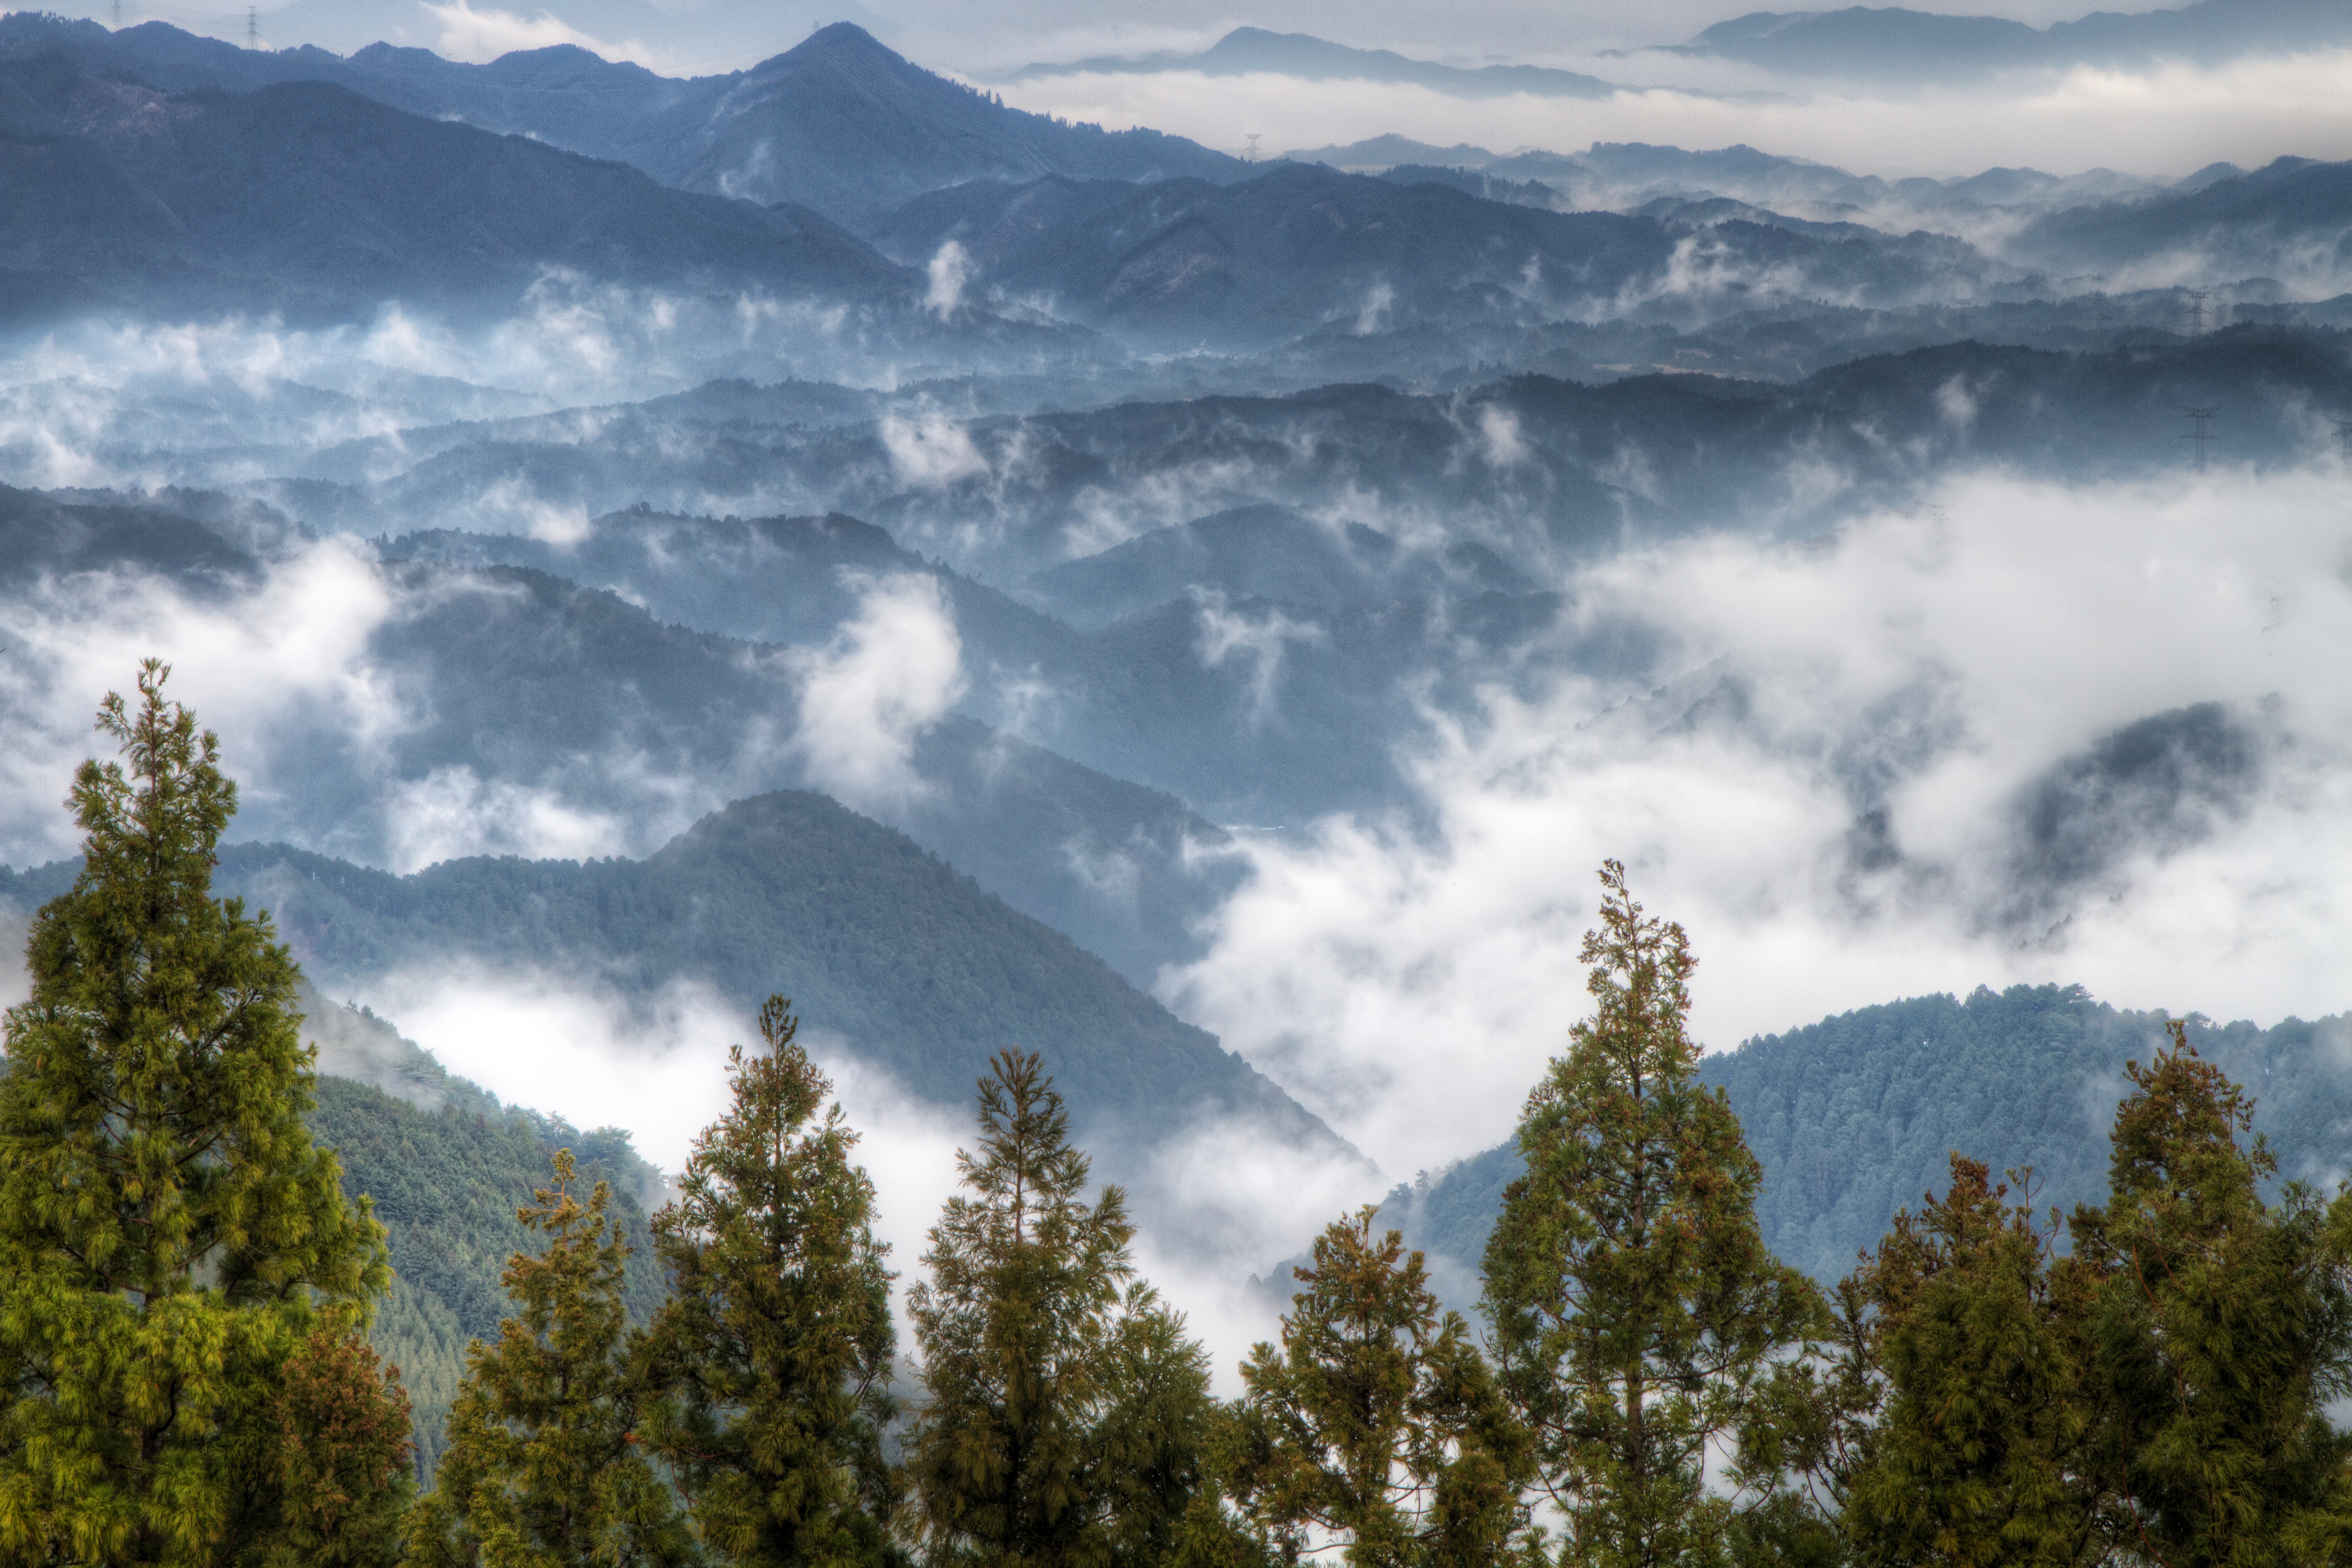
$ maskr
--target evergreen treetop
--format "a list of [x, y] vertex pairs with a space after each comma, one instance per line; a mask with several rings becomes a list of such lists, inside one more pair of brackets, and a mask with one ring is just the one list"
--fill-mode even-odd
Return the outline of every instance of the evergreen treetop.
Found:
[[676, 1202], [655, 1217], [655, 1237], [674, 1288], [638, 1352], [650, 1395], [639, 1426], [643, 1445], [670, 1466], [707, 1547], [726, 1563], [765, 1565], [879, 1563], [886, 1553], [892, 1495], [880, 1435], [895, 1410], [887, 1387], [895, 1345], [884, 1247], [872, 1236], [873, 1183], [849, 1159], [857, 1139], [837, 1105], [823, 1110], [831, 1086], [797, 1043], [788, 1000], [772, 995], [759, 1017], [764, 1052], [730, 1051], [731, 1109], [696, 1141]]
[[[324, 1561], [347, 1556], [346, 1527], [365, 1528], [401, 1478], [383, 1452], [337, 1470], [352, 1486], [347, 1504], [322, 1513], [292, 1489], [328, 1459], [309, 1449], [316, 1435], [285, 1419], [303, 1366], [356, 1334], [389, 1279], [381, 1228], [342, 1196], [335, 1156], [315, 1146], [302, 1119], [312, 1105], [311, 1058], [299, 1037], [298, 971], [265, 921], [208, 892], [216, 843], [235, 810], [236, 788], [218, 768], [217, 739], [162, 693], [169, 670], [150, 659], [140, 671], [136, 710], [110, 694], [97, 726], [119, 742], [125, 761], [81, 765], [68, 801], [85, 837], [85, 862], [71, 889], [37, 911], [28, 944], [31, 995], [5, 1016], [7, 1073], [0, 1079], [0, 1555], [17, 1561], [207, 1563], [280, 1555], [300, 1541]], [[372, 1432], [398, 1394], [373, 1373], [346, 1379], [341, 1406]]]
[[[1211, 1414], [1204, 1361], [1150, 1289], [1136, 1279], [1123, 1193], [1113, 1185], [1087, 1204], [1087, 1158], [1067, 1142], [1067, 1114], [1036, 1056], [1001, 1051], [980, 1086], [981, 1153], [957, 1156], [966, 1189], [947, 1200], [925, 1258], [931, 1278], [908, 1292], [908, 1309], [922, 1361], [924, 1393], [906, 1440], [907, 1473], [936, 1562], [1080, 1565], [1148, 1563], [1175, 1534], [1192, 1502]], [[1130, 1483], [1140, 1473], [1167, 1482], [1141, 1495]]]
[[1753, 1213], [1761, 1173], [1722, 1094], [1697, 1081], [1698, 1048], [1686, 1031], [1693, 955], [1682, 927], [1647, 914], [1629, 893], [1622, 864], [1603, 865], [1601, 921], [1581, 948], [1594, 1007], [1528, 1100], [1517, 1137], [1528, 1172], [1509, 1187], [1486, 1255], [1486, 1292], [1504, 1389], [1534, 1434], [1539, 1482], [1563, 1513], [1570, 1550], [1580, 1562], [1642, 1566], [1716, 1563], [1727, 1552], [1740, 1510], [1764, 1500], [1778, 1478], [1743, 1476], [1731, 1494], [1707, 1486], [1708, 1455], [1766, 1408], [1762, 1394], [1778, 1364], [1829, 1327], [1817, 1289], [1765, 1248]]

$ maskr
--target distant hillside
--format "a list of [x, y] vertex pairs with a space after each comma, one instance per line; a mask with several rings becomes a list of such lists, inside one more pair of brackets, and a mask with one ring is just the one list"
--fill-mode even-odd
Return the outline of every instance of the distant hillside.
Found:
[[238, 94], [208, 89], [173, 95], [94, 76], [56, 53], [0, 63], [0, 252], [20, 271], [68, 275], [122, 301], [175, 308], [276, 310], [306, 321], [369, 312], [393, 299], [444, 306], [509, 307], [550, 268], [570, 268], [598, 280], [708, 291], [863, 300], [907, 296], [911, 278], [824, 216], [792, 205], [772, 208], [666, 188], [639, 172], [530, 142], [403, 112], [328, 83], [291, 82]]
[[780, 793], [729, 805], [643, 861], [455, 860], [402, 878], [275, 845], [225, 849], [215, 885], [271, 910], [285, 940], [329, 993], [397, 968], [466, 961], [594, 974], [628, 991], [653, 991], [676, 979], [702, 980], [747, 1010], [773, 991], [792, 995], [808, 1026], [839, 1036], [919, 1095], [961, 1109], [992, 1051], [1017, 1046], [1045, 1054], [1081, 1126], [1150, 1143], [1196, 1112], [1217, 1110], [1255, 1118], [1285, 1141], [1335, 1142], [1319, 1122], [1211, 1037], [1180, 1021], [1061, 934], [1013, 910], [902, 836], [812, 793]]
[[[650, 851], [700, 814], [730, 799], [827, 778], [802, 747], [800, 668], [775, 647], [668, 625], [615, 594], [535, 570], [409, 560], [362, 569], [388, 607], [355, 657], [398, 695], [398, 718], [371, 742], [358, 745], [332, 710], [289, 715], [283, 744], [251, 761], [241, 831], [372, 864], [405, 864], [493, 844], [541, 807], [583, 814], [627, 836], [621, 847]], [[1238, 869], [1210, 854], [1226, 836], [1170, 795], [1097, 772], [953, 710], [904, 735], [904, 790], [883, 788], [868, 805], [1031, 916], [1075, 935], [1139, 984], [1198, 951], [1195, 924], [1232, 884]], [[245, 552], [211, 527], [163, 507], [77, 503], [0, 488], [0, 596], [32, 589], [32, 567], [60, 573], [62, 592], [120, 593], [119, 583], [79, 574], [145, 569], [217, 609], [236, 605], [308, 545], [296, 537], [278, 553]], [[819, 592], [799, 601], [819, 616], [770, 628], [828, 647], [838, 623], [859, 601], [831, 575], [847, 558], [821, 562]], [[1052, 623], [979, 592], [1013, 633]], [[446, 810], [473, 824], [448, 848], [435, 834]], [[723, 554], [711, 553], [702, 581], [728, 572]], [[921, 568], [881, 540], [885, 559]]]
[[886, 252], [903, 259], [928, 256], [951, 237], [971, 257], [973, 281], [1012, 295], [1050, 297], [1072, 319], [1169, 343], [1227, 345], [1327, 327], [1365, 332], [1454, 312], [1507, 312], [1518, 293], [1549, 299], [1547, 278], [1581, 293], [1608, 293], [1665, 264], [1674, 237], [1654, 223], [1604, 214], [1560, 214], [1486, 201], [1438, 184], [1401, 185], [1306, 165], [1278, 163], [1255, 178], [1224, 186], [1187, 179], [1139, 186], [1054, 178], [1024, 184], [982, 180], [919, 198], [867, 229]]
[[1139, 57], [1096, 57], [1064, 64], [1027, 66], [1013, 75], [1013, 80], [1075, 73], [1124, 74], [1183, 71], [1218, 77], [1265, 72], [1307, 80], [1351, 80], [1406, 83], [1458, 98], [1488, 99], [1517, 94], [1545, 97], [1604, 98], [1620, 89], [1612, 83], [1581, 73], [1520, 64], [1464, 68], [1412, 58], [1389, 50], [1356, 48], [1307, 35], [1245, 26], [1233, 29], [1207, 49], [1194, 53], [1163, 52]]
[[2133, 201], [2076, 206], [2036, 218], [2010, 243], [2015, 253], [2055, 265], [2084, 267], [2172, 267], [2190, 284], [2255, 273], [2291, 277], [2307, 271], [2324, 285], [2338, 286], [2352, 261], [2352, 162], [2324, 163], [2289, 156], [2251, 173], [2214, 171], [2220, 176], [2184, 183], [2183, 188]]
[[[883, 530], [845, 516], [710, 520], [634, 510], [596, 519], [583, 536], [560, 545], [529, 538], [437, 530], [390, 540], [385, 551], [461, 565], [526, 565], [620, 594], [667, 623], [772, 642], [821, 641], [857, 609], [857, 584], [872, 573], [919, 574], [937, 583], [962, 642], [966, 712], [1104, 773], [1167, 790], [1223, 821], [1286, 822], [1334, 807], [1388, 803], [1402, 787], [1392, 749], [1428, 697], [1424, 665], [1440, 647], [1454, 666], [1447, 691], [1479, 679], [1483, 660], [1551, 616], [1557, 603], [1489, 549], [1466, 540], [1413, 548], [1362, 523], [1322, 524], [1286, 509], [1262, 504], [1171, 526], [1033, 577], [1016, 598], [898, 546]], [[1204, 616], [1254, 624], [1279, 615], [1296, 636], [1270, 670], [1255, 656], [1203, 658]], [[1169, 904], [1156, 879], [1137, 883], [1141, 931], [1171, 955], [1183, 944], [1176, 918], [1202, 904]], [[1062, 924], [1141, 982], [1151, 975], [1131, 957], [1142, 944], [1076, 907]], [[1207, 824], [1144, 814], [1158, 847], [1224, 842]], [[994, 887], [1018, 885], [973, 858], [991, 835], [960, 837], [952, 856]], [[1095, 851], [1108, 876], [1137, 852], [1132, 842]], [[1192, 879], [1202, 889], [1225, 885], [1204, 865]], [[1019, 842], [1054, 843], [1042, 832]]]
[[1683, 51], [1740, 59], [1794, 74], [1874, 79], [1952, 79], [2022, 68], [2063, 68], [2077, 65], [2143, 66], [2160, 59], [2185, 59], [2210, 65], [2241, 58], [2342, 44], [2352, 39], [2352, 15], [2335, 0], [2198, 0], [2185, 6], [2134, 12], [2102, 11], [2041, 28], [2002, 18], [1866, 7], [1791, 14], [1758, 12], [1709, 26]]
[[[1999, 1171], [2032, 1166], [2036, 1206], [2104, 1201], [2112, 1111], [2128, 1087], [2121, 1073], [2126, 1060], [2147, 1061], [2164, 1038], [2164, 1013], [2123, 1011], [2094, 1000], [2080, 987], [2044, 986], [1919, 997], [1857, 1010], [1706, 1058], [1701, 1079], [1725, 1090], [1766, 1177], [1758, 1213], [1765, 1241], [1786, 1260], [1827, 1282], [1851, 1270], [1858, 1249], [1876, 1246], [1895, 1211], [1948, 1184], [1948, 1154], [1958, 1150]], [[2256, 1097], [2256, 1126], [2279, 1154], [2282, 1179], [2311, 1181], [2328, 1191], [2352, 1169], [2352, 1014], [2309, 1023], [2292, 1018], [2271, 1028], [2191, 1019], [2190, 1042]], [[1524, 1169], [1508, 1145], [1475, 1157], [1422, 1189], [1391, 1194], [1386, 1219], [1407, 1228], [1414, 1243], [1447, 1258], [1456, 1291], [1470, 1290], [1504, 1187]]]
[[1182, 139], [1143, 129], [1112, 133], [1008, 108], [989, 96], [914, 65], [847, 22], [823, 28], [792, 49], [743, 72], [677, 81], [569, 46], [519, 52], [478, 67], [443, 59], [425, 50], [376, 44], [342, 58], [314, 48], [257, 53], [151, 22], [113, 34], [92, 24], [19, 12], [0, 19], [0, 59], [60, 49], [89, 69], [173, 90], [212, 86], [240, 90], [289, 81], [330, 82], [415, 114], [531, 137], [576, 153], [628, 163], [670, 186], [765, 203], [797, 203], [853, 225], [929, 190], [982, 177], [1024, 180], [1053, 173], [1091, 179], [1233, 178], [1247, 171], [1242, 162]]

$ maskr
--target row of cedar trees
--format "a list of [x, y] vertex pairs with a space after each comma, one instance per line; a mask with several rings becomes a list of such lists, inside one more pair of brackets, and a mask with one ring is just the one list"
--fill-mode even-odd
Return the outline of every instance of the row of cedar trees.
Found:
[[433, 1490], [413, 1496], [405, 1396], [363, 1338], [389, 1271], [381, 1231], [302, 1127], [310, 1069], [291, 1009], [297, 972], [265, 924], [208, 894], [213, 848], [235, 805], [215, 752], [149, 664], [135, 712], [110, 697], [100, 714], [129, 763], [84, 766], [73, 789], [88, 866], [33, 926], [30, 1000], [9, 1014], [0, 1121], [0, 1563], [446, 1565], [1005, 1563], [1235, 1567], [1328, 1553], [1362, 1565], [1853, 1563], [2303, 1564], [2352, 1558], [2347, 1443], [2323, 1414], [2352, 1370], [2352, 1198], [2261, 1194], [2273, 1162], [2249, 1132], [2249, 1102], [2176, 1033], [2116, 1114], [2110, 1203], [2042, 1219], [1968, 1159], [1830, 1294], [1770, 1257], [1751, 1215], [1760, 1173], [1722, 1096], [1696, 1084], [1684, 932], [1641, 911], [1612, 863], [1585, 952], [1596, 1008], [1530, 1099], [1518, 1137], [1528, 1173], [1510, 1189], [1485, 1262], [1490, 1331], [1480, 1342], [1366, 1209], [1320, 1237], [1280, 1334], [1244, 1364], [1239, 1401], [1213, 1398], [1206, 1354], [1135, 1273], [1119, 1191], [1097, 1194], [1035, 1058], [1002, 1055], [980, 1087], [981, 1137], [908, 1296], [920, 1391], [898, 1405], [885, 1250], [872, 1237], [873, 1189], [779, 998], [761, 1013], [762, 1051], [732, 1055], [732, 1110], [704, 1134], [655, 1234], [673, 1294], [650, 1323], [632, 1330], [620, 1303], [625, 1255], [600, 1185], [581, 1201], [567, 1154], [523, 1216], [546, 1240], [506, 1272], [514, 1315], [472, 1352]]

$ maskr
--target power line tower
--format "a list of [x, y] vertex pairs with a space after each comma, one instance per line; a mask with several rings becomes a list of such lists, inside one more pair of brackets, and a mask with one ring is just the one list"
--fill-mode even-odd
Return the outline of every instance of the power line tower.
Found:
[[1253, 165], [1259, 160], [1259, 142], [1264, 132], [1244, 132], [1247, 145], [1243, 155], [1245, 163]]
[[2184, 308], [2184, 313], [2189, 317], [2190, 336], [2200, 336], [2205, 332], [2206, 303], [2213, 290], [2209, 289], [2185, 289], [2181, 292], [2189, 302]]
[[247, 48], [252, 49], [258, 49], [257, 7], [249, 5], [248, 9], [247, 31]]
[[2094, 312], [2094, 329], [2096, 335], [2105, 336], [2112, 320], [2108, 296], [2103, 292], [2096, 296]]
[[2192, 430], [2181, 437], [2195, 444], [2197, 470], [2201, 474], [2208, 470], [2208, 447], [2213, 438], [2210, 430], [2210, 423], [2218, 411], [2218, 406], [2199, 407], [2184, 405], [2183, 410], [2192, 423]]
[[2352, 457], [2352, 418], [2333, 420], [2340, 450], [2347, 457]]
[[122, 26], [122, 8], [121, 0], [113, 0], [112, 8], [112, 29], [119, 32]]

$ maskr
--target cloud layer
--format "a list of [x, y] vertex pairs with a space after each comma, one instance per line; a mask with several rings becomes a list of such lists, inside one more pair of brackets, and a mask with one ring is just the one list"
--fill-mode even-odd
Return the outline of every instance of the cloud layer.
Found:
[[1622, 556], [1576, 576], [1560, 636], [1651, 635], [1668, 651], [1641, 683], [1559, 679], [1529, 696], [1491, 690], [1475, 723], [1436, 722], [1413, 773], [1427, 810], [1418, 822], [1337, 818], [1292, 841], [1252, 841], [1256, 879], [1225, 907], [1211, 954], [1162, 985], [1171, 1005], [1223, 1037], [1393, 1171], [1442, 1164], [1507, 1136], [1523, 1095], [1585, 1005], [1576, 949], [1597, 900], [1593, 872], [1604, 856], [1627, 860], [1638, 895], [1690, 929], [1700, 956], [1696, 1028], [1710, 1047], [1898, 995], [2006, 982], [2080, 981], [2116, 1003], [2272, 1020], [2352, 1004], [2336, 962], [2352, 917], [2352, 684], [2339, 654], [2352, 634], [2352, 537], [2342, 471], [2075, 489], [1986, 476], [1951, 486], [1939, 508], [1867, 518], [1804, 545], [1715, 538]]
[[[2183, 175], [2217, 160], [2253, 166], [2287, 153], [2322, 159], [2352, 158], [2352, 107], [2340, 89], [2352, 53], [2335, 51], [2245, 60], [2211, 69], [2176, 64], [2143, 73], [2094, 68], [1972, 89], [1907, 88], [1895, 94], [1752, 90], [1775, 85], [1759, 76], [1718, 97], [1672, 86], [1592, 100], [1527, 97], [1469, 100], [1408, 85], [1342, 81], [1311, 82], [1269, 74], [1214, 78], [1193, 72], [1034, 77], [1003, 89], [1008, 104], [1116, 128], [1145, 124], [1240, 153], [1244, 129], [1260, 132], [1266, 148], [1338, 145], [1391, 132], [1444, 147], [1464, 142], [1495, 150], [1579, 151], [1596, 142], [1639, 142], [1706, 149], [1741, 142], [1866, 174], [1952, 175], [1999, 166], [2030, 166], [2063, 174], [2102, 165], [2137, 174]], [[1628, 65], [1619, 62], [1607, 74], [1622, 79]]]

